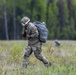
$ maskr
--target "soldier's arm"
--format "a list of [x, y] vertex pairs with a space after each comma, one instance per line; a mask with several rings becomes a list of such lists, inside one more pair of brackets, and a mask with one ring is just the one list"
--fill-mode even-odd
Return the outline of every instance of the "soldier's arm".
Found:
[[22, 32], [22, 36], [25, 37], [26, 37], [26, 35], [25, 28], [23, 26]]
[[32, 26], [31, 28], [32, 34], [31, 33], [30, 37], [38, 37], [39, 34], [37, 29], [36, 26]]

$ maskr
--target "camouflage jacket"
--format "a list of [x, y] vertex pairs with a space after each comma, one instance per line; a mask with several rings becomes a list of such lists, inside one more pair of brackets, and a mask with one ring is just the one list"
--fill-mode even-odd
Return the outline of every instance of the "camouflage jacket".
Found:
[[[38, 36], [39, 34], [37, 28], [33, 23], [29, 22], [28, 26], [26, 27], [28, 28], [25, 28], [23, 27], [22, 35], [28, 39], [28, 44], [31, 45], [36, 44], [34, 43], [39, 42]], [[27, 34], [31, 36], [29, 39], [27, 36], [26, 36]]]

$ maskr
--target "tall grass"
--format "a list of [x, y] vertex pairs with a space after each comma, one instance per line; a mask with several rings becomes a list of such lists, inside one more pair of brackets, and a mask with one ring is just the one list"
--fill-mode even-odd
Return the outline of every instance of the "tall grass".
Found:
[[31, 55], [29, 59], [29, 64], [28, 68], [23, 68], [22, 65], [22, 61], [25, 47], [27, 44], [27, 42], [23, 40], [24, 41], [0, 41], [0, 75], [75, 75], [76, 73], [76, 67], [75, 69], [76, 65], [76, 41], [59, 41], [61, 42], [61, 46], [57, 47], [54, 46], [54, 41], [47, 41], [47, 43], [43, 44], [42, 49], [43, 49], [42, 53], [48, 60], [52, 62], [52, 66], [50, 67], [46, 67], [41, 63], [43, 62], [41, 62], [35, 58], [34, 54]]

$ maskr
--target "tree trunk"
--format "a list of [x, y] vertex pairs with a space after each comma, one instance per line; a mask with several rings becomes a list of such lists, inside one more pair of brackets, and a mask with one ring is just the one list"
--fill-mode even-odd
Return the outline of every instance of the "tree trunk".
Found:
[[4, 6], [4, 15], [5, 27], [6, 39], [7, 40], [9, 40], [8, 30], [7, 19], [7, 14], [6, 7], [6, 3]]
[[30, 17], [31, 21], [33, 18], [32, 14], [33, 16], [33, 14], [34, 2], [35, 4], [34, 0], [31, 0], [30, 7], [31, 14], [30, 15]]
[[59, 0], [58, 3], [59, 13], [59, 17], [60, 21], [59, 19], [60, 23], [60, 31], [62, 32], [63, 27], [65, 26], [65, 22], [64, 13], [65, 12], [64, 9], [64, 5], [63, 0]]
[[69, 22], [70, 20], [73, 15], [73, 10], [72, 1], [71, 0], [67, 0], [68, 7], [69, 11]]
[[14, 41], [16, 38], [16, 10], [15, 5], [15, 1], [13, 0], [13, 19], [14, 31]]
[[46, 11], [47, 9], [46, 16], [46, 22], [48, 26], [48, 20], [49, 16], [48, 12], [49, 12], [50, 1], [48, 0], [47, 3], [47, 7]]

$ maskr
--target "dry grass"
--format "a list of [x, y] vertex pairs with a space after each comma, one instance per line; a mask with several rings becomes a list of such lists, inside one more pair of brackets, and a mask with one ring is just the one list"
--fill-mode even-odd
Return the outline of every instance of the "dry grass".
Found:
[[47, 43], [45, 44], [43, 44], [42, 50], [43, 48], [42, 54], [45, 55], [46, 58], [53, 63], [52, 66], [47, 68], [43, 66], [42, 62], [41, 62], [34, 57], [34, 54], [32, 54], [29, 60], [29, 65], [27, 69], [22, 68], [22, 61], [24, 50], [23, 50], [25, 47], [27, 43], [27, 42], [23, 40], [24, 41], [0, 41], [0, 75], [26, 75], [24, 74], [29, 75], [36, 75], [34, 74], [39, 75], [75, 75], [76, 73], [76, 67], [75, 69], [76, 63], [76, 41], [59, 41], [61, 42], [61, 46], [58, 47], [54, 46], [54, 41], [47, 41]]

